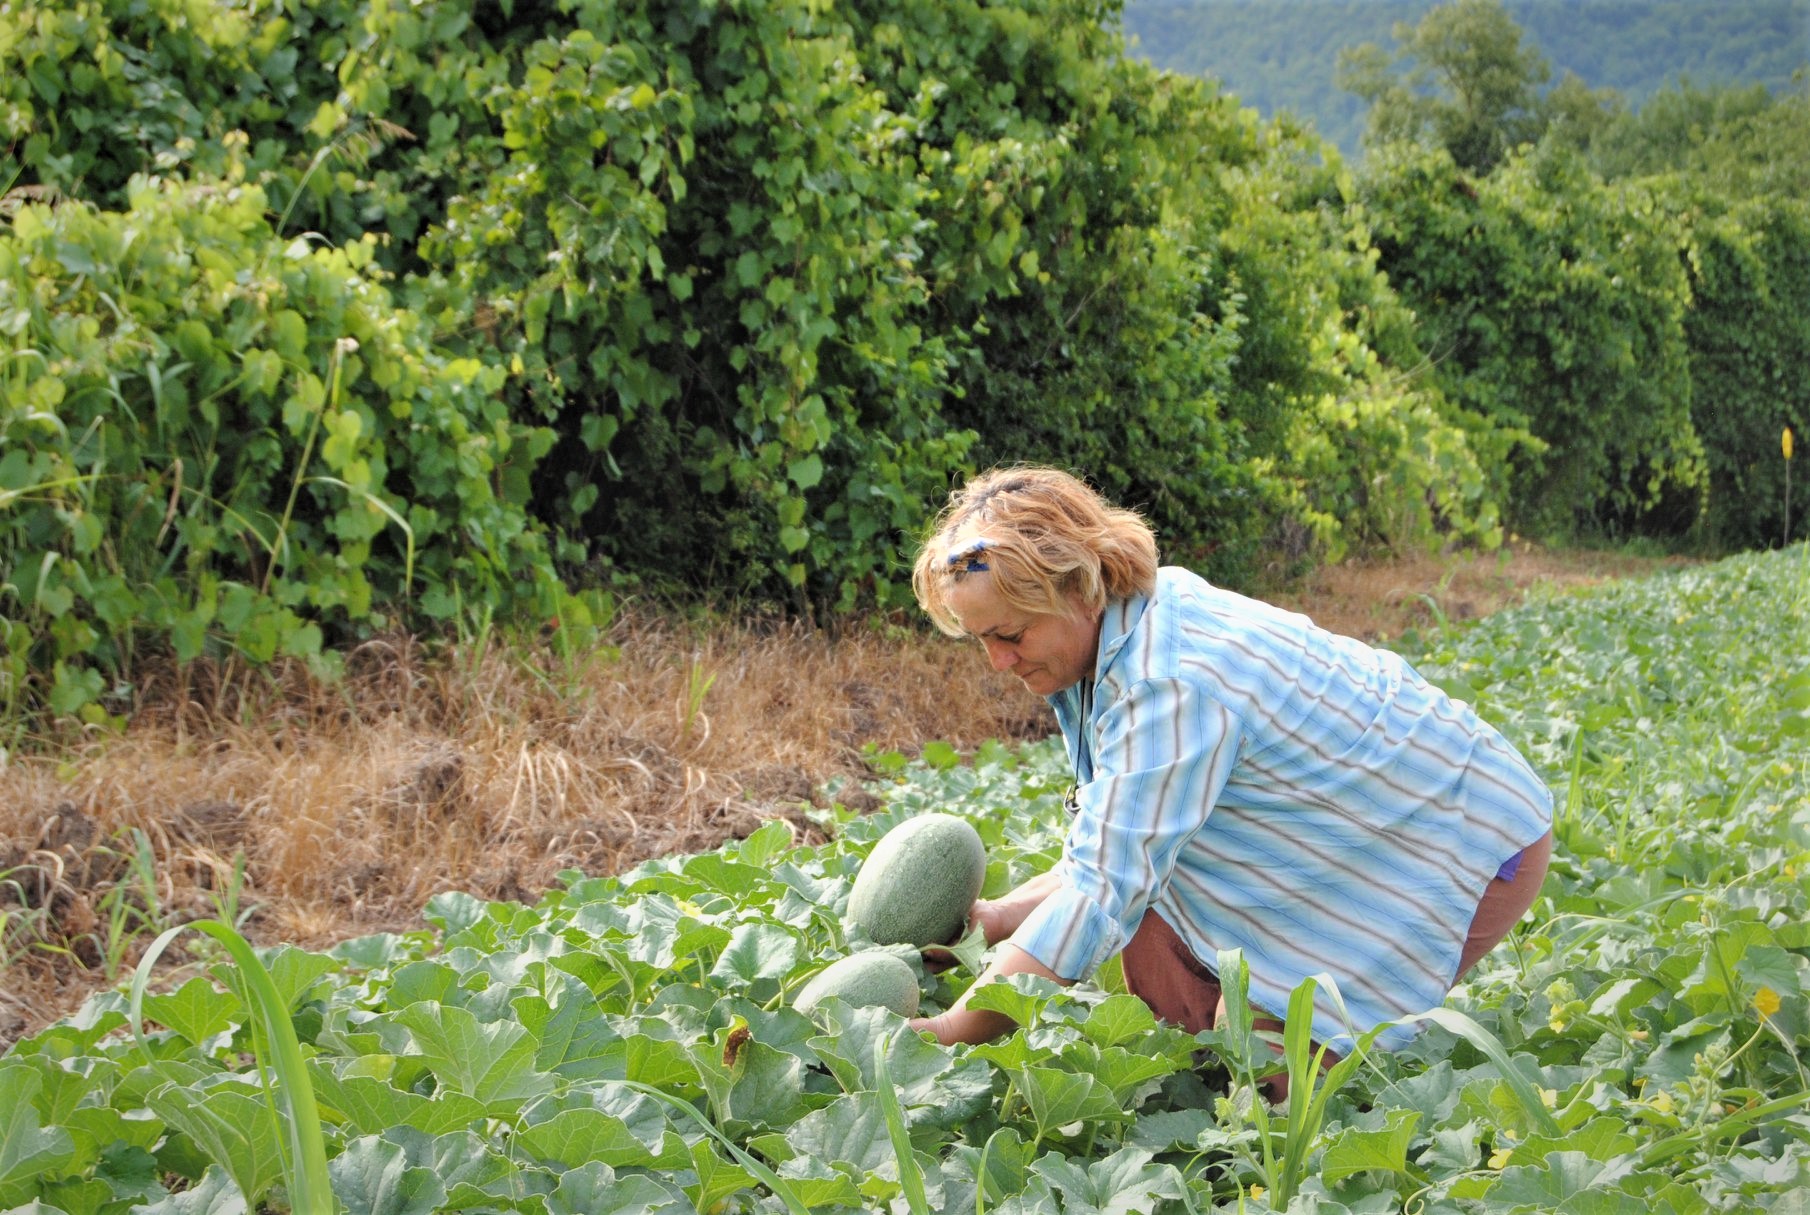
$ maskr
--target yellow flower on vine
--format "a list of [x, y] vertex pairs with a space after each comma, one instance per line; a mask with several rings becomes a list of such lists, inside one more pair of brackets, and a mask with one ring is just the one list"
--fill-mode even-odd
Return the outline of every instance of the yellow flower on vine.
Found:
[[1489, 1159], [1488, 1167], [1494, 1170], [1500, 1170], [1508, 1164], [1514, 1151], [1512, 1145], [1495, 1150]]
[[1777, 992], [1768, 987], [1763, 987], [1754, 995], [1753, 1004], [1757, 1011], [1764, 1017], [1770, 1017], [1776, 1014], [1781, 1006], [1781, 997]]

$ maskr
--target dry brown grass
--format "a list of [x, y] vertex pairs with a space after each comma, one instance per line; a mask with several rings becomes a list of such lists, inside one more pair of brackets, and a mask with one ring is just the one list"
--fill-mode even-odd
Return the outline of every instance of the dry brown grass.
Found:
[[646, 617], [619, 622], [606, 648], [575, 659], [468, 649], [432, 658], [405, 638], [368, 643], [351, 656], [343, 683], [328, 686], [292, 670], [280, 679], [203, 667], [150, 674], [129, 730], [0, 767], [0, 869], [21, 876], [21, 890], [0, 892], [0, 909], [55, 947], [20, 951], [4, 972], [0, 1041], [65, 1012], [104, 979], [107, 895], [150, 903], [117, 853], [133, 827], [146, 832], [158, 861], [155, 901], [164, 919], [209, 914], [243, 853], [254, 938], [317, 945], [366, 931], [413, 926], [426, 899], [443, 889], [532, 902], [565, 867], [606, 874], [653, 856], [704, 849], [782, 817], [803, 841], [815, 830], [805, 812], [840, 777], [844, 804], [861, 805], [864, 744], [914, 751], [935, 737], [969, 748], [990, 737], [1029, 737], [1047, 730], [1047, 709], [1014, 680], [989, 673], [972, 652], [938, 636], [876, 628], [837, 637], [771, 621], [701, 627]]
[[[414, 927], [425, 900], [443, 889], [532, 902], [566, 868], [608, 874], [651, 856], [705, 849], [781, 817], [803, 841], [815, 830], [804, 811], [840, 779], [838, 800], [860, 807], [864, 744], [914, 753], [931, 738], [971, 747], [986, 739], [1039, 737], [1053, 726], [1045, 706], [1009, 677], [993, 675], [973, 650], [930, 633], [875, 627], [831, 636], [775, 621], [702, 626], [645, 616], [618, 623], [606, 649], [574, 659], [470, 648], [433, 657], [404, 637], [371, 642], [351, 654], [341, 683], [203, 667], [147, 673], [129, 729], [0, 766], [0, 873], [12, 870], [15, 885], [0, 888], [0, 915], [10, 915], [16, 948], [0, 980], [0, 1045], [68, 1011], [105, 980], [109, 906], [156, 904], [160, 923], [212, 913], [214, 894], [232, 887], [235, 858], [243, 855], [251, 936], [315, 946], [368, 931]], [[1393, 636], [1435, 614], [1465, 619], [1518, 599], [1528, 586], [1596, 581], [1653, 568], [1631, 559], [1518, 551], [1507, 556], [1341, 565], [1276, 598], [1335, 629], [1370, 638]], [[132, 828], [143, 830], [157, 859], [154, 897], [141, 890], [121, 851]], [[127, 965], [152, 934], [131, 916]]]

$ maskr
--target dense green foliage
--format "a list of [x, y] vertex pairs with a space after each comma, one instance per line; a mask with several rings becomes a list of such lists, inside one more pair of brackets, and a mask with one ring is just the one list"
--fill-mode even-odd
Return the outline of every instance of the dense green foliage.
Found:
[[[1504, 613], [1412, 646], [1417, 665], [1503, 726], [1540, 767], [1558, 795], [1554, 863], [1529, 919], [1467, 977], [1420, 1039], [1332, 1074], [1311, 1104], [1304, 1072], [1284, 1118], [1250, 1090], [1274, 1058], [1240, 1017], [1237, 956], [1219, 958], [1234, 1015], [1197, 1037], [1164, 1025], [1110, 978], [1064, 990], [1025, 976], [975, 997], [1026, 1027], [990, 1045], [945, 1049], [911, 1033], [893, 1012], [827, 1000], [814, 1024], [787, 1003], [829, 964], [867, 947], [844, 913], [861, 860], [893, 824], [933, 810], [967, 816], [987, 841], [990, 896], [1051, 865], [1061, 845], [1066, 758], [1055, 744], [1013, 753], [991, 744], [965, 764], [947, 747], [927, 748], [928, 764], [879, 755], [886, 806], [861, 817], [832, 808], [833, 842], [800, 850], [782, 822], [705, 855], [659, 859], [612, 878], [577, 874], [531, 907], [443, 893], [426, 907], [430, 929], [351, 940], [323, 954], [283, 946], [266, 952], [274, 994], [298, 1036], [324, 1129], [324, 1171], [340, 1204], [363, 1215], [467, 1211], [531, 1213], [865, 1211], [1348, 1213], [1408, 1209], [1436, 1213], [1794, 1211], [1810, 1178], [1810, 1082], [1802, 1058], [1810, 1026], [1810, 768], [1803, 761], [1810, 734], [1810, 548], [1801, 545]], [[254, 1033], [245, 973], [221, 960], [142, 1004], [153, 1026], [141, 1042], [124, 1034], [126, 999], [109, 992], [0, 1058], [0, 1204], [50, 1215], [219, 1215], [294, 1199], [280, 1186], [280, 1126], [246, 1062]], [[927, 1007], [946, 1006], [978, 974], [982, 953], [934, 975], [903, 949]]]
[[1804, 355], [1810, 351], [1810, 202], [1800, 198], [1768, 198], [1743, 203], [1723, 214], [1700, 215], [1692, 225], [1689, 258], [1693, 303], [1685, 318], [1693, 381], [1707, 397], [1692, 412], [1707, 454], [1711, 508], [1705, 518], [1716, 542], [1749, 545], [1805, 535], [1804, 489], [1786, 514], [1787, 471], [1781, 450], [1782, 428], [1789, 425], [1797, 436], [1810, 435], [1810, 381], [1804, 374]]
[[1523, 144], [1536, 142], [1550, 123], [1542, 90], [1551, 73], [1547, 60], [1523, 40], [1523, 32], [1497, 0], [1455, 0], [1431, 9], [1416, 26], [1395, 30], [1401, 44], [1392, 57], [1371, 43], [1341, 53], [1337, 80], [1369, 106], [1367, 141], [1379, 144], [1418, 142], [1442, 147], [1466, 170], [1487, 171]]
[[[298, 656], [331, 668], [337, 647], [388, 627], [480, 626], [498, 615], [582, 631], [625, 585], [767, 600], [804, 613], [901, 606], [913, 534], [953, 482], [979, 467], [1024, 460], [1071, 466], [1152, 519], [1167, 555], [1233, 584], [1363, 547], [1495, 542], [1502, 521], [1542, 533], [1610, 528], [1743, 546], [1785, 533], [1754, 446], [1803, 409], [1786, 368], [1799, 335], [1805, 96], [1683, 90], [1637, 114], [1580, 85], [1540, 95], [1549, 67], [1492, 0], [1466, 0], [1403, 32], [1425, 63], [1366, 60], [1378, 152], [1355, 174], [1309, 130], [1123, 54], [1111, 3], [703, 0], [224, 4], [184, 0], [77, 0], [0, 18], [0, 329], [7, 339], [0, 423], [0, 707], [10, 727], [42, 710], [100, 717], [129, 703], [134, 654]], [[1743, 313], [1763, 349], [1734, 350]]]
[[[0, 611], [12, 625], [8, 701], [72, 712], [126, 687], [126, 649], [169, 636], [179, 653], [310, 654], [382, 627], [510, 613], [581, 625], [586, 614], [555, 585], [614, 588], [623, 579], [835, 609], [901, 604], [911, 534], [954, 480], [987, 463], [1034, 459], [1082, 468], [1111, 496], [1147, 510], [1171, 554], [1241, 579], [1280, 537], [1291, 561], [1355, 544], [1493, 537], [1482, 423], [1401, 373], [1420, 358], [1400, 306], [1328, 199], [1338, 187], [1310, 133], [1256, 121], [1202, 85], [1121, 57], [1110, 6], [1066, 0], [1010, 4], [658, 2], [217, 4], [172, 0], [78, 0], [54, 9], [0, 10], [0, 248], [20, 272], [0, 279], [10, 390], [0, 419], [12, 512], [0, 532]], [[131, 260], [77, 254], [71, 232], [131, 233], [138, 198], [173, 209], [142, 256], [230, 202], [237, 226], [174, 273], [137, 278]], [[44, 403], [65, 372], [49, 333], [64, 312], [93, 320], [76, 360], [123, 406], [96, 435]], [[239, 299], [247, 282], [334, 266], [357, 310], [279, 284]], [[154, 608], [94, 585], [153, 586]], [[107, 481], [74, 481], [106, 442]], [[159, 414], [205, 400], [201, 428]], [[95, 527], [131, 557], [96, 556]]]
[[1634, 113], [1619, 112], [1578, 141], [1595, 167], [1606, 179], [1675, 174], [1691, 179], [1707, 194], [1737, 199], [1763, 196], [1785, 199], [1810, 197], [1810, 77], [1797, 88], [1776, 97], [1755, 86], [1718, 88], [1683, 87], [1656, 95]]
[[[1512, 462], [1510, 495], [1520, 525], [1542, 534], [1577, 531], [1646, 515], [1667, 495], [1694, 492], [1703, 483], [1703, 452], [1692, 423], [1692, 382], [1684, 322], [1689, 289], [1675, 234], [1651, 195], [1637, 184], [1607, 188], [1588, 175], [1575, 155], [1561, 150], [1514, 160], [1492, 175], [1478, 179], [1459, 170], [1444, 151], [1397, 149], [1377, 155], [1359, 194], [1392, 283], [1416, 309], [1436, 377], [1453, 399], [1539, 439]], [[1685, 528], [1697, 517], [1694, 505], [1682, 518]]]
[[1689, 535], [1718, 546], [1770, 544], [1787, 535], [1783, 456], [1772, 458], [1762, 437], [1801, 423], [1805, 394], [1779, 367], [1783, 351], [1803, 350], [1798, 298], [1803, 258], [1802, 150], [1810, 91], [1774, 98], [1761, 89], [1676, 90], [1632, 115], [1612, 91], [1592, 91], [1573, 78], [1542, 94], [1550, 65], [1528, 50], [1499, 0], [1456, 0], [1397, 33], [1405, 48], [1394, 60], [1367, 46], [1341, 59], [1341, 78], [1371, 103], [1361, 194], [1373, 217], [1382, 267], [1423, 319], [1420, 333], [1438, 367], [1436, 378], [1453, 400], [1505, 425], [1526, 427], [1542, 443], [1511, 458], [1510, 512], [1520, 526], [1545, 534], [1579, 531]]
[[[1339, 52], [1367, 43], [1390, 47], [1398, 24], [1416, 25], [1441, 0], [1127, 0], [1124, 22], [1127, 34], [1136, 39], [1136, 53], [1163, 68], [1211, 78], [1267, 115], [1289, 110], [1351, 155], [1357, 152], [1369, 109], [1334, 81]], [[1810, 63], [1810, 3], [1805, 0], [1504, 0], [1503, 7], [1535, 49], [1551, 62], [1555, 81], [1569, 74], [1596, 87], [1616, 90], [1634, 108], [1686, 81], [1700, 86], [1753, 85], [1776, 92], [1790, 88], [1794, 74]]]
[[328, 248], [275, 236], [260, 189], [235, 181], [187, 186], [140, 178], [123, 212], [68, 206], [23, 208], [0, 243], [0, 326], [15, 344], [0, 372], [0, 552], [8, 557], [1, 624], [6, 695], [18, 698], [34, 671], [46, 674], [49, 706], [71, 714], [107, 696], [103, 673], [125, 669], [138, 642], [169, 643], [184, 660], [205, 652], [213, 638], [258, 663], [282, 654], [323, 661], [323, 627], [381, 623], [399, 605], [442, 620], [456, 612], [455, 587], [505, 606], [550, 614], [562, 598], [525, 511], [529, 469], [549, 437], [511, 421], [495, 394], [502, 371], [444, 353], [416, 313], [395, 304], [372, 266], [373, 239]]

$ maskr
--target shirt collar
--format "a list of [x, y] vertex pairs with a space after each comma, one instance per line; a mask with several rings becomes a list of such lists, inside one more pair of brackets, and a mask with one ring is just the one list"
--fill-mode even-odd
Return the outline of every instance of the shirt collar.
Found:
[[1135, 595], [1124, 599], [1108, 601], [1102, 618], [1095, 673], [1096, 683], [1104, 679], [1149, 605], [1150, 596]]

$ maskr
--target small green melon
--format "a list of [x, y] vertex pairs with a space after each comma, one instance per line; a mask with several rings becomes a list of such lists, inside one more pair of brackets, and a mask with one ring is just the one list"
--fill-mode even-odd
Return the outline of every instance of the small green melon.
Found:
[[956, 937], [983, 885], [986, 865], [985, 848], [975, 828], [965, 819], [942, 813], [927, 813], [904, 821], [887, 832], [863, 864], [854, 882], [847, 914], [877, 943], [923, 946], [949, 943]]
[[903, 1017], [915, 1017], [919, 1006], [919, 987], [917, 978], [909, 965], [895, 954], [881, 950], [866, 950], [842, 958], [832, 963], [810, 980], [792, 1002], [795, 1010], [807, 1016], [811, 1015], [822, 1001], [832, 996], [840, 997], [855, 1007], [884, 1006]]

